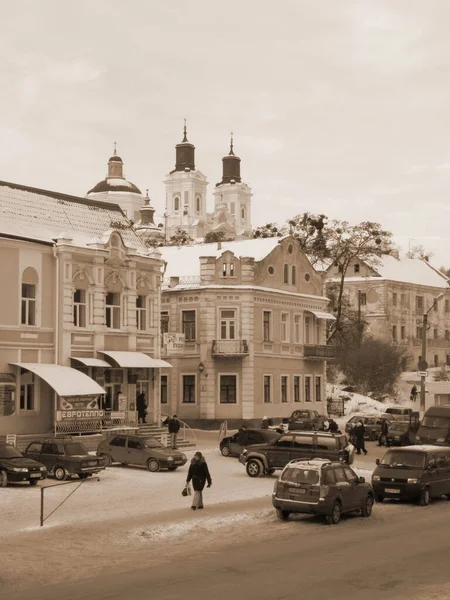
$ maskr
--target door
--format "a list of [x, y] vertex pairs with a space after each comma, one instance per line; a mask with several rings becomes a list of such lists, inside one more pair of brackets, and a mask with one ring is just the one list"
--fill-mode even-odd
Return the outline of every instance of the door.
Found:
[[363, 502], [366, 488], [363, 485], [359, 484], [359, 478], [355, 472], [351, 468], [344, 466], [343, 468], [348, 483], [350, 487], [349, 492], [349, 500], [351, 508], [360, 508], [363, 504]]
[[268, 462], [269, 468], [283, 468], [291, 459], [291, 450], [292, 452], [294, 438], [293, 435], [283, 435], [271, 446], [268, 452]]
[[111, 442], [109, 446], [109, 452], [111, 456], [113, 462], [118, 462], [126, 464], [127, 460], [126, 439], [125, 436], [116, 436]]
[[300, 459], [303, 460], [311, 460], [314, 456], [313, 435], [296, 435], [294, 439], [293, 446], [290, 457], [290, 460]]
[[34, 442], [29, 445], [29, 446], [26, 451], [26, 456], [30, 458], [39, 462], [41, 462], [41, 457], [42, 443], [38, 442]]
[[344, 471], [344, 467], [337, 467], [334, 469], [336, 480], [336, 485], [340, 495], [342, 499], [343, 507], [343, 511], [347, 511], [352, 509], [353, 505], [352, 494], [352, 488], [348, 480]]
[[56, 444], [50, 443], [44, 443], [42, 446], [40, 462], [46, 466], [48, 471], [52, 471], [55, 466], [57, 465], [59, 456], [58, 448]]
[[127, 458], [126, 462], [129, 464], [140, 465], [145, 465], [146, 461], [146, 457], [143, 446], [140, 440], [137, 440], [132, 438], [128, 438], [127, 445]]
[[[235, 455], [239, 455], [241, 454], [243, 450], [243, 446], [241, 446], [238, 442], [238, 434], [234, 434], [228, 444], [228, 446], [231, 454]], [[242, 438], [244, 438], [246, 442], [247, 440], [247, 432], [241, 432]]]

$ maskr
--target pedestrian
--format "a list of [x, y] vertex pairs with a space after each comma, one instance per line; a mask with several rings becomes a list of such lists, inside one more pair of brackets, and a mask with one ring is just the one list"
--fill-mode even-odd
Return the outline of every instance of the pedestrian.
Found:
[[378, 446], [383, 446], [384, 444], [389, 447], [388, 439], [388, 435], [389, 425], [387, 419], [382, 419], [381, 424], [381, 432], [379, 437], [379, 441]]
[[358, 422], [354, 429], [352, 431], [353, 436], [355, 440], [356, 453], [359, 455], [361, 454], [361, 451], [363, 451], [364, 455], [367, 455], [367, 451], [365, 447], [365, 430], [364, 426], [362, 422]]
[[330, 418], [328, 422], [328, 427], [327, 431], [333, 433], [338, 433], [339, 429], [338, 424], [333, 420], [335, 419]]
[[413, 402], [415, 402], [418, 394], [417, 386], [414, 384], [411, 389], [411, 393], [410, 398]]
[[186, 484], [187, 486], [192, 480], [192, 484], [194, 492], [191, 509], [195, 510], [204, 508], [203, 499], [203, 492], [206, 482], [208, 488], [212, 486], [212, 481], [207, 464], [201, 452], [197, 451], [192, 460], [189, 469]]
[[141, 421], [144, 425], [146, 422], [146, 414], [147, 404], [144, 392], [140, 392], [137, 397], [137, 402], [138, 422], [141, 423]]
[[237, 438], [237, 442], [240, 447], [245, 448], [247, 444], [247, 429], [246, 425], [242, 425], [240, 429], [238, 431]]
[[269, 429], [269, 418], [268, 420], [267, 416], [264, 416], [261, 422], [261, 429]]
[[180, 421], [178, 420], [177, 415], [173, 415], [172, 419], [167, 419], [165, 423], [168, 425], [168, 431], [171, 437], [171, 447], [173, 450], [177, 449], [177, 438], [179, 431], [181, 427]]

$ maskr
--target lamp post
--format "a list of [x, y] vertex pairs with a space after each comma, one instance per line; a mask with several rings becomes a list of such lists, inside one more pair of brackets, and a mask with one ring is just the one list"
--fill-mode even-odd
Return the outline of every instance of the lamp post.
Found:
[[427, 346], [428, 313], [432, 310], [439, 300], [440, 300], [444, 297], [444, 293], [440, 293], [429, 309], [423, 314], [422, 325], [422, 357], [419, 363], [419, 369], [421, 372], [420, 404], [420, 412], [423, 413], [425, 412], [425, 391], [426, 371], [428, 367], [428, 364], [426, 360]]

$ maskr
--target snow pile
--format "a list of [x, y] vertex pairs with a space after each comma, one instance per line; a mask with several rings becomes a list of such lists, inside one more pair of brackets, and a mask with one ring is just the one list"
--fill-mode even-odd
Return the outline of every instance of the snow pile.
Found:
[[382, 402], [360, 394], [344, 391], [337, 386], [327, 385], [327, 397], [335, 400], [340, 399], [344, 399], [345, 415], [350, 418], [354, 414], [381, 414], [385, 412], [386, 408], [386, 404]]

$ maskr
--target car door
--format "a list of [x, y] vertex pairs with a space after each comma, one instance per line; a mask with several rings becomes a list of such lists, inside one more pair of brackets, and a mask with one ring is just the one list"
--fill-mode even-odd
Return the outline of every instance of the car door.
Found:
[[352, 498], [352, 488], [345, 474], [344, 467], [340, 466], [332, 468], [335, 473], [336, 481], [336, 486], [342, 500], [342, 509], [344, 512], [352, 509], [354, 505], [354, 501]]
[[292, 448], [293, 446], [294, 436], [290, 434], [285, 434], [280, 437], [270, 448], [268, 451], [268, 464], [270, 469], [275, 469], [284, 467], [290, 460]]
[[311, 460], [314, 456], [314, 446], [313, 441], [315, 436], [313, 434], [307, 435], [295, 435], [292, 448], [290, 455], [290, 460], [300, 459], [307, 460]]
[[359, 477], [351, 468], [347, 466], [343, 466], [344, 472], [348, 483], [350, 487], [349, 492], [349, 503], [350, 508], [358, 508], [363, 506], [363, 502], [366, 491], [365, 487], [359, 483]]
[[142, 465], [146, 465], [146, 458], [143, 445], [141, 441], [134, 438], [128, 437], [127, 440], [127, 461], [126, 459], [127, 464]]
[[119, 462], [125, 464], [127, 463], [126, 437], [127, 436], [115, 436], [111, 441], [109, 445], [109, 453], [111, 457], [113, 462]]
[[25, 454], [28, 458], [41, 462], [41, 457], [42, 443], [40, 442], [32, 442], [27, 448], [25, 452]]
[[[243, 452], [243, 448], [238, 442], [239, 436], [240, 435], [236, 434], [231, 437], [230, 443], [229, 441], [228, 446], [231, 454], [235, 455], [239, 455]], [[247, 438], [248, 432], [245, 431], [240, 433], [243, 439], [247, 440]]]
[[58, 448], [55, 443], [43, 443], [40, 457], [39, 461], [46, 466], [48, 471], [51, 472], [58, 463], [59, 455]]

